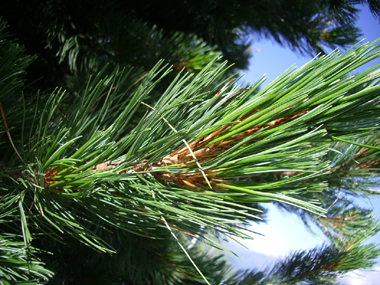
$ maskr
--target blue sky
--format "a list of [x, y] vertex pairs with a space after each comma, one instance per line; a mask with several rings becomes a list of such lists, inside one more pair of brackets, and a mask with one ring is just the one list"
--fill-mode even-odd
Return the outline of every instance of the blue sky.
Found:
[[[255, 268], [262, 269], [292, 252], [296, 250], [307, 249], [311, 249], [318, 245], [322, 245], [327, 240], [318, 229], [314, 229], [315, 235], [306, 230], [299, 219], [294, 215], [281, 212], [271, 205], [269, 205], [269, 223], [259, 225], [253, 224], [251, 229], [264, 235], [265, 236], [256, 236], [254, 241], [242, 241], [249, 250], [234, 242], [230, 242], [224, 245], [234, 252], [241, 256], [241, 259], [229, 254], [226, 256], [236, 268], [241, 269]], [[267, 79], [262, 86], [266, 86], [284, 71], [293, 65], [300, 67], [312, 59], [312, 56], [302, 56], [294, 52], [287, 48], [282, 47], [270, 39], [259, 39], [253, 36], [252, 45], [253, 57], [242, 81], [253, 83], [260, 79], [266, 73]], [[367, 7], [361, 6], [357, 6], [361, 11], [357, 22], [357, 26], [362, 29], [363, 39], [365, 38], [365, 42], [372, 42], [380, 37], [380, 23], [378, 19], [375, 19]], [[353, 272], [341, 280], [341, 284], [348, 285], [372, 285], [379, 284], [376, 280], [380, 280], [380, 257], [378, 263], [372, 272]], [[380, 219], [380, 198], [369, 201], [361, 201], [360, 205], [375, 209], [376, 216]], [[380, 244], [380, 233], [368, 241]], [[375, 64], [380, 63], [380, 59], [369, 63], [358, 71], [358, 72]]]
[[[250, 62], [249, 70], [245, 72], [245, 75], [242, 81], [253, 83], [260, 79], [266, 73], [267, 79], [262, 86], [265, 86], [271, 82], [283, 72], [294, 64], [299, 67], [312, 60], [313, 56], [304, 56], [292, 51], [286, 47], [282, 47], [274, 41], [270, 39], [264, 39], [254, 35], [252, 37], [252, 50], [253, 56]], [[357, 25], [362, 31], [364, 42], [372, 42], [379, 38], [380, 38], [380, 24], [379, 20], [375, 19], [367, 6], [357, 6], [362, 10], [359, 15]], [[380, 63], [380, 58], [363, 66], [359, 71], [377, 63]]]

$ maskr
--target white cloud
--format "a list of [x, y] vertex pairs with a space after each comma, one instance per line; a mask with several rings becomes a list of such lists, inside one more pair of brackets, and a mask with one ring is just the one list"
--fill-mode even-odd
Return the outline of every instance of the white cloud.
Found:
[[[265, 236], [253, 235], [254, 240], [238, 240], [249, 249], [248, 250], [242, 246], [232, 241], [222, 244], [241, 257], [241, 259], [227, 253], [227, 257], [236, 269], [244, 269], [251, 268], [264, 269], [267, 265], [271, 265], [276, 261], [282, 260], [286, 256], [295, 251], [302, 250], [308, 250], [321, 245], [329, 240], [319, 231], [319, 235], [312, 235], [295, 215], [285, 214], [273, 206], [269, 206], [269, 224], [253, 224], [249, 229]], [[378, 265], [371, 271], [357, 270], [349, 273], [342, 277], [339, 284], [344, 285], [380, 285], [380, 266]]]
[[380, 282], [380, 266], [376, 266], [378, 267], [374, 267], [371, 271], [357, 270], [350, 272], [340, 279], [340, 284], [345, 285], [378, 285]]
[[253, 224], [250, 229], [263, 235], [264, 236], [254, 235], [254, 240], [242, 241], [243, 244], [253, 251], [259, 252], [264, 254], [281, 258], [297, 250], [307, 250], [323, 244], [327, 239], [321, 235], [314, 235], [310, 233], [295, 215], [285, 214], [279, 211], [276, 207], [271, 205], [269, 211], [269, 217], [270, 221], [269, 224]]

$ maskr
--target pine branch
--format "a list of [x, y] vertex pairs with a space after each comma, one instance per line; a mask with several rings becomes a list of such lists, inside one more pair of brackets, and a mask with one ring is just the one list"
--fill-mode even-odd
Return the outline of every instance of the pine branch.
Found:
[[40, 282], [48, 281], [53, 276], [53, 272], [45, 268], [45, 264], [35, 257], [36, 249], [30, 246], [25, 248], [21, 237], [4, 233], [0, 238], [0, 276], [1, 274], [0, 282], [3, 284], [14, 284], [23, 282], [25, 284], [44, 284]]
[[[354, 68], [355, 64], [339, 72], [336, 67], [359, 58], [363, 63], [377, 55], [377, 49], [370, 46], [364, 46], [342, 56], [334, 54], [318, 59], [299, 69], [284, 75], [248, 100], [248, 96], [255, 90], [255, 86], [244, 89], [223, 83], [223, 88], [217, 92], [208, 91], [211, 82], [225, 71], [224, 65], [212, 70], [213, 61], [191, 81], [189, 75], [179, 76], [153, 108], [129, 133], [121, 131], [128, 123], [147, 95], [167, 72], [158, 65], [142, 80], [131, 94], [132, 99], [126, 102], [118, 101], [121, 96], [116, 83], [126, 81], [127, 77], [117, 70], [105, 80], [106, 84], [102, 87], [98, 84], [87, 87], [86, 94], [78, 103], [76, 111], [54, 122], [58, 127], [50, 134], [47, 127], [52, 120], [55, 109], [51, 109], [41, 117], [39, 128], [32, 140], [34, 157], [39, 158], [37, 164], [44, 176], [31, 178], [36, 184], [47, 188], [53, 195], [48, 199], [56, 206], [54, 195], [67, 199], [79, 199], [86, 210], [92, 212], [93, 196], [107, 204], [103, 197], [120, 200], [119, 210], [124, 208], [120, 217], [114, 216], [106, 219], [111, 225], [126, 228], [131, 226], [119, 223], [124, 211], [131, 211], [142, 216], [160, 218], [166, 215], [170, 225], [177, 214], [185, 215], [190, 223], [178, 228], [191, 233], [190, 226], [198, 216], [196, 223], [206, 224], [225, 233], [235, 232], [226, 224], [237, 222], [226, 217], [246, 217], [245, 210], [238, 203], [255, 203], [263, 201], [280, 201], [301, 207], [315, 213], [325, 212], [312, 201], [306, 202], [300, 193], [305, 190], [322, 191], [327, 186], [323, 181], [315, 183], [315, 179], [329, 173], [331, 168], [328, 161], [320, 163], [333, 139], [348, 138], [353, 136], [351, 129], [336, 131], [328, 125], [341, 117], [347, 124], [356, 120], [355, 114], [376, 108], [378, 86], [374, 85], [355, 93], [351, 92], [356, 86], [375, 80], [378, 75], [367, 76], [373, 69], [355, 77], [343, 77]], [[218, 214], [211, 220], [197, 210], [193, 212], [188, 206], [182, 205], [178, 209], [164, 202], [170, 192], [174, 190], [171, 182], [182, 188], [191, 190], [184, 196], [200, 191], [216, 198], [228, 201], [240, 209]], [[250, 182], [245, 178], [254, 177], [259, 173], [277, 172], [286, 165], [286, 171], [298, 173], [272, 182]], [[158, 195], [164, 195], [160, 205], [149, 198], [152, 186]], [[63, 95], [58, 93], [55, 100], [52, 96], [48, 105], [58, 106]], [[123, 184], [138, 191], [131, 196], [125, 192]], [[335, 90], [347, 91], [339, 96], [325, 94]], [[115, 161], [111, 167], [102, 168], [104, 161]], [[201, 170], [193, 159], [193, 153], [201, 165]], [[208, 186], [204, 174], [210, 182], [212, 192]], [[75, 128], [64, 128], [68, 122]], [[98, 110], [101, 96], [104, 103]], [[54, 141], [45, 139], [49, 136], [55, 137]], [[183, 141], [189, 142], [189, 147], [183, 146]], [[141, 208], [140, 203], [151, 206]], [[109, 113], [112, 109], [123, 111]], [[40, 211], [47, 206], [40, 204]], [[239, 181], [233, 180], [238, 177], [244, 178]], [[355, 136], [361, 135], [358, 128]], [[105, 88], [110, 90], [103, 96]], [[210, 92], [218, 95], [210, 97]], [[138, 192], [144, 199], [140, 200]]]
[[[291, 205], [334, 221], [323, 206], [337, 196], [329, 193], [330, 186], [345, 185], [347, 193], [356, 191], [348, 179], [359, 172], [369, 178], [378, 177], [379, 136], [373, 134], [378, 127], [379, 73], [374, 72], [380, 64], [359, 75], [351, 74], [357, 67], [380, 56], [380, 45], [373, 43], [355, 47], [341, 56], [338, 52], [315, 59], [299, 69], [290, 69], [267, 87], [258, 91], [261, 81], [251, 86], [240, 87], [229, 73], [227, 63], [216, 64], [217, 57], [196, 74], [179, 72], [152, 106], [146, 101], [172, 69], [159, 62], [147, 73], [134, 75], [132, 71], [117, 67], [109, 74], [107, 65], [77, 94], [68, 96], [59, 88], [46, 98], [44, 94], [23, 100], [22, 108], [17, 106], [12, 95], [1, 102], [4, 115], [0, 125], [4, 127], [3, 142], [11, 152], [1, 160], [1, 214], [6, 220], [2, 227], [11, 233], [22, 237], [27, 248], [33, 242], [42, 245], [48, 239], [58, 243], [78, 241], [99, 252], [113, 253], [120, 250], [111, 235], [121, 232], [120, 237], [138, 236], [146, 241], [161, 238], [168, 225], [173, 234], [183, 234], [220, 248], [216, 240], [219, 236], [253, 238], [245, 228], [250, 220], [260, 220], [259, 202], [276, 202]], [[297, 282], [301, 280], [315, 280], [320, 276], [333, 277], [347, 270], [369, 267], [372, 263], [362, 259], [354, 261], [355, 255], [368, 251], [373, 258], [380, 253], [372, 246], [361, 246], [357, 239], [349, 238], [343, 245], [326, 247], [322, 250], [296, 254], [288, 266], [282, 265], [283, 272], [269, 274], [269, 282]], [[352, 211], [354, 228], [369, 220], [369, 213]], [[329, 226], [332, 236], [349, 235], [349, 225]], [[167, 273], [172, 283], [182, 279]], [[375, 233], [378, 222], [373, 221], [374, 230], [367, 233]], [[345, 211], [337, 211], [336, 215], [347, 215]], [[18, 152], [25, 164], [18, 157], [12, 143]]]

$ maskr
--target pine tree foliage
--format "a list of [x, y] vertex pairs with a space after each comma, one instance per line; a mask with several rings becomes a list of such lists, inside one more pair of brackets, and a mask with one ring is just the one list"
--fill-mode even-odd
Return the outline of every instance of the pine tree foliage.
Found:
[[[53, 276], [53, 272], [45, 268], [43, 263], [32, 254], [37, 251], [31, 247], [26, 247], [23, 241], [14, 241], [23, 239], [21, 237], [5, 234], [1, 236], [0, 245], [1, 259], [0, 274], [2, 277], [2, 284], [14, 284], [18, 282], [17, 284], [36, 284], [41, 280], [48, 281]], [[8, 281], [4, 281], [5, 278]]]
[[[255, 284], [302, 284], [298, 282], [304, 282], [304, 284], [336, 284], [337, 276], [352, 270], [370, 267], [374, 265], [373, 259], [380, 254], [379, 250], [374, 244], [366, 245], [358, 245], [356, 241], [346, 241], [343, 247], [329, 246], [325, 246], [307, 251], [303, 251], [297, 252], [265, 272], [255, 271], [245, 271], [238, 273], [227, 281], [227, 284]], [[356, 258], [359, 256], [365, 256], [365, 258]]]
[[[380, 6], [378, 1], [337, 1], [333, 0], [303, 1], [286, 0], [244, 1], [236, 0], [214, 1], [181, 1], [169, 0], [153, 1], [81, 0], [47, 1], [33, 0], [29, 1], [15, 0], [2, 3], [2, 15], [10, 25], [10, 31], [19, 37], [20, 44], [25, 45], [30, 54], [39, 56], [29, 69], [28, 78], [32, 81], [44, 77], [39, 82], [38, 88], [62, 86], [66, 88], [68, 84], [66, 77], [70, 70], [85, 70], [85, 74], [98, 72], [103, 66], [104, 62], [128, 64], [138, 67], [145, 67], [147, 72], [163, 57], [179, 68], [186, 67], [190, 69], [201, 67], [206, 61], [194, 60], [190, 55], [193, 49], [189, 47], [190, 42], [200, 40], [210, 48], [217, 48], [229, 62], [239, 69], [247, 68], [250, 55], [250, 42], [247, 36], [253, 33], [270, 38], [301, 53], [315, 54], [326, 51], [326, 47], [336, 48], [356, 43], [361, 31], [354, 25], [359, 9], [354, 5], [361, 4], [368, 5], [376, 18], [380, 15]], [[180, 43], [181, 36], [186, 38]]]
[[[72, 35], [65, 25], [73, 25], [70, 21], [61, 25], [50, 25], [47, 30], [57, 51], [59, 71], [53, 77], [65, 74], [63, 81], [68, 90], [37, 91], [24, 85], [26, 68], [37, 58], [26, 55], [24, 49], [4, 34], [5, 24], [1, 21], [0, 58], [0, 96], [1, 186], [0, 190], [1, 246], [0, 268], [4, 284], [38, 284], [50, 280], [49, 284], [236, 284], [294, 284], [305, 281], [309, 284], [331, 283], [340, 275], [351, 270], [371, 267], [380, 252], [376, 246], [362, 244], [380, 229], [370, 210], [358, 208], [349, 201], [354, 196], [371, 196], [379, 193], [366, 187], [375, 184], [379, 170], [379, 110], [380, 92], [378, 64], [360, 74], [354, 74], [356, 68], [380, 56], [380, 43], [360, 44], [341, 54], [337, 51], [317, 58], [299, 68], [291, 68], [266, 87], [259, 89], [264, 78], [249, 86], [237, 86], [238, 77], [220, 57], [221, 52], [193, 34], [169, 33], [135, 19], [126, 28], [124, 19], [115, 16], [110, 22], [92, 26], [98, 37]], [[223, 249], [218, 241], [222, 238], [253, 238], [247, 227], [250, 222], [259, 222], [263, 216], [259, 203], [273, 202], [288, 211], [297, 211], [307, 223], [317, 223], [331, 240], [332, 244], [305, 252], [298, 252], [266, 271], [250, 271], [234, 273], [221, 257], [210, 256], [201, 250], [202, 243]], [[120, 37], [108, 37], [115, 26]], [[158, 60], [164, 55], [170, 64]], [[92, 47], [97, 42], [102, 51]], [[134, 47], [124, 44], [133, 41]]]
[[[158, 25], [166, 30], [192, 32], [203, 38], [210, 44], [219, 46], [228, 60], [236, 63], [239, 68], [247, 67], [247, 55], [246, 51], [248, 40], [241, 40], [250, 33], [258, 33], [263, 36], [271, 38], [283, 45], [303, 53], [315, 53], [324, 51], [326, 46], [332, 47], [343, 46], [354, 43], [356, 38], [360, 35], [360, 30], [354, 25], [358, 9], [353, 5], [360, 4], [367, 4], [375, 16], [380, 16], [380, 6], [378, 1], [311, 1], [290, 1], [286, 0], [242, 1], [231, 0], [227, 1], [180, 1], [167, 0], [163, 1], [127, 1], [129, 7], [132, 7], [137, 15], [145, 20]], [[161, 14], [156, 11], [163, 11]]]

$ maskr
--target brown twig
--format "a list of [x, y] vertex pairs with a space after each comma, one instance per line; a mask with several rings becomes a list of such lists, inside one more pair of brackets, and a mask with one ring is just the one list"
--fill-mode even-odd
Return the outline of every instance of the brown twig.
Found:
[[5, 117], [5, 116], [1, 102], [0, 103], [0, 109], [4, 123], [8, 137], [12, 146], [16, 153], [23, 163], [25, 163], [24, 161], [17, 150], [12, 140], [7, 123]]

